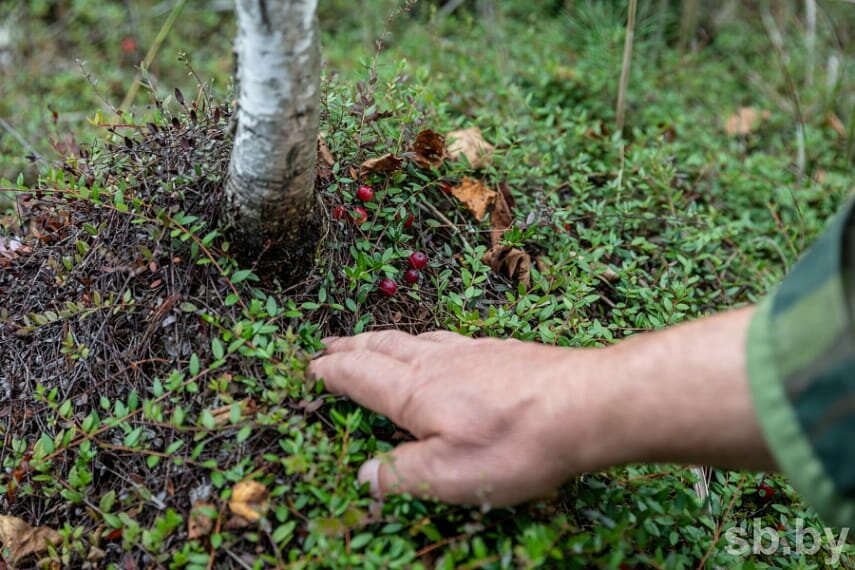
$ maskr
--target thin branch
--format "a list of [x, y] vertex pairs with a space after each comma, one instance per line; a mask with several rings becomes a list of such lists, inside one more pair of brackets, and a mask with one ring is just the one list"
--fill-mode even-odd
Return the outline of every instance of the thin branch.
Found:
[[42, 155], [36, 150], [34, 146], [27, 141], [15, 128], [0, 116], [0, 125], [5, 130], [38, 160], [43, 160]]
[[623, 56], [623, 62], [619, 84], [616, 113], [617, 119], [616, 129], [618, 133], [622, 132], [625, 124], [626, 98], [630, 75], [637, 15], [637, 0], [629, 0], [629, 7], [626, 28], [626, 35]]
[[187, 3], [187, 0], [177, 0], [165, 23], [164, 23], [150, 47], [130, 88], [120, 106], [121, 111], [127, 111], [138, 93], [143, 74], [147, 72], [150, 66], [173, 27], [181, 12]]

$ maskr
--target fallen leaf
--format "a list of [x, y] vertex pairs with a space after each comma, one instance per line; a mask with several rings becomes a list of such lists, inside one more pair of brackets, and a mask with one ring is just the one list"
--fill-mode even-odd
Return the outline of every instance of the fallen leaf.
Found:
[[619, 275], [612, 269], [607, 267], [602, 271], [600, 272], [599, 277], [606, 282], [611, 283], [615, 282], [619, 280]]
[[[233, 404], [227, 404], [210, 410], [214, 420], [214, 425], [217, 427], [221, 427], [231, 422], [231, 417]], [[254, 401], [250, 399], [244, 399], [236, 402], [239, 406], [240, 412], [240, 416], [243, 417], [256, 411], [256, 405]]]
[[449, 158], [458, 159], [465, 156], [471, 167], [476, 170], [486, 167], [491, 163], [492, 155], [495, 147], [486, 141], [483, 137], [480, 128], [473, 127], [468, 129], [458, 130], [449, 133], [445, 136], [449, 140], [448, 151]]
[[45, 527], [32, 527], [24, 521], [16, 517], [0, 515], [0, 545], [9, 549], [10, 562], [14, 565], [32, 555], [46, 551], [50, 545], [58, 544], [63, 539], [55, 530]]
[[841, 137], [846, 137], [847, 131], [841, 119], [834, 113], [829, 113], [827, 117], [827, 125], [837, 134]]
[[258, 521], [266, 512], [268, 508], [268, 494], [265, 486], [253, 480], [244, 480], [237, 483], [232, 490], [232, 496], [229, 502], [229, 507], [232, 513], [251, 522]]
[[323, 178], [331, 177], [333, 173], [332, 169], [335, 163], [335, 160], [325, 140], [323, 133], [319, 133], [318, 138], [318, 155], [317, 166], [316, 168], [318, 177]]
[[506, 184], [500, 185], [500, 192], [497, 193], [495, 204], [491, 213], [491, 242], [494, 247], [499, 244], [506, 230], [511, 227], [514, 217], [512, 211], [514, 204], [509, 189]]
[[224, 530], [230, 531], [231, 530], [237, 530], [248, 527], [252, 523], [248, 520], [240, 516], [234, 515], [229, 517], [223, 526]]
[[424, 168], [438, 168], [442, 166], [445, 158], [445, 139], [442, 135], [431, 130], [425, 130], [419, 132], [413, 145], [413, 151], [414, 155], [412, 159], [415, 163]]
[[483, 256], [482, 261], [493, 269], [494, 272], [510, 278], [520, 283], [527, 289], [530, 285], [531, 259], [530, 255], [522, 250], [505, 246], [495, 245]]
[[479, 221], [483, 220], [489, 205], [493, 203], [496, 198], [497, 193], [487, 187], [479, 181], [471, 178], [465, 177], [458, 186], [452, 187], [450, 191], [452, 195], [465, 205], [475, 217]]
[[92, 562], [98, 562], [105, 558], [107, 554], [105, 551], [95, 546], [91, 546], [89, 551], [87, 555], [87, 561]]
[[192, 506], [188, 520], [188, 539], [192, 540], [209, 535], [213, 529], [214, 525], [214, 521], [210, 514], [212, 511], [216, 514], [216, 507], [211, 503], [197, 501]]
[[756, 130], [762, 122], [770, 117], [771, 113], [766, 110], [758, 110], [752, 107], [742, 107], [735, 113], [727, 118], [725, 125], [725, 131], [728, 135], [735, 136], [745, 136], [750, 134]]
[[402, 160], [390, 153], [382, 156], [366, 160], [360, 165], [359, 172], [359, 177], [363, 178], [371, 174], [378, 173], [386, 174], [397, 171], [401, 168]]

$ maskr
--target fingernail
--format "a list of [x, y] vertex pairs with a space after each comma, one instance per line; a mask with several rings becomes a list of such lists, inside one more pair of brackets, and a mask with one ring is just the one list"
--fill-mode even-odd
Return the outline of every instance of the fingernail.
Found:
[[377, 459], [372, 459], [362, 464], [358, 473], [358, 481], [362, 484], [368, 483], [370, 490], [372, 496], [378, 500], [382, 498], [382, 495], [380, 491], [379, 478], [381, 462]]
[[326, 337], [321, 340], [322, 344], [327, 345], [339, 339], [339, 337], [337, 336], [330, 336]]

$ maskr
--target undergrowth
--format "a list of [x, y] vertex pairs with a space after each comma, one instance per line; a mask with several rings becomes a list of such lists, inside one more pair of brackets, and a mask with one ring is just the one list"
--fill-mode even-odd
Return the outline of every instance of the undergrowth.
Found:
[[[510, 18], [490, 27], [467, 14], [388, 37], [388, 51], [351, 72], [353, 57], [340, 66], [346, 43], [331, 41], [322, 130], [335, 163], [319, 171], [318, 188], [327, 216], [315, 269], [304, 281], [286, 289], [234, 261], [218, 213], [229, 143], [229, 108], [208, 85], [195, 85], [192, 97], [151, 85], [152, 103], [145, 111], [93, 116], [103, 140], [78, 148], [31, 183], [22, 177], [0, 185], [15, 201], [0, 238], [18, 244], [13, 256], [0, 257], [0, 438], [0, 511], [61, 532], [63, 542], [21, 567], [206, 568], [421, 568], [823, 566], [832, 554], [827, 537], [815, 554], [734, 554], [726, 549], [728, 528], [774, 527], [793, 545], [796, 518], [821, 531], [823, 525], [780, 476], [713, 470], [708, 500], [698, 500], [693, 470], [670, 466], [629, 466], [573, 479], [552, 497], [512, 509], [484, 511], [397, 497], [376, 505], [355, 480], [360, 462], [409, 438], [384, 418], [330, 395], [303, 373], [324, 336], [391, 327], [417, 332], [443, 327], [469, 335], [512, 337], [569, 347], [594, 346], [759, 299], [812, 240], [849, 191], [851, 173], [844, 138], [827, 121], [838, 105], [820, 83], [800, 94], [809, 154], [806, 172], [794, 167], [793, 109], [780, 106], [789, 85], [756, 30], [737, 22], [722, 30], [710, 47], [685, 57], [642, 35], [630, 96], [630, 130], [622, 137], [612, 132], [614, 88], [622, 45], [622, 11], [593, 3], [582, 14]], [[371, 175], [376, 199], [362, 205], [355, 198], [360, 162], [387, 152], [406, 153], [418, 132], [430, 128], [441, 132], [477, 125], [497, 148], [492, 164], [480, 173], [454, 162], [434, 171], [410, 163], [392, 176]], [[465, 176], [478, 176], [492, 186], [507, 185], [516, 202], [514, 227], [504, 234], [504, 244], [528, 251], [536, 260], [529, 289], [494, 273], [482, 260], [490, 242], [489, 231], [443, 190]], [[770, 109], [769, 118], [745, 136], [727, 136], [724, 119], [743, 105]], [[400, 280], [409, 254], [426, 251], [432, 262], [413, 286]], [[382, 277], [396, 279], [400, 290], [391, 298], [377, 290]], [[252, 513], [238, 518], [234, 501], [243, 502]], [[366, 221], [354, 220], [357, 204], [367, 210]], [[252, 500], [239, 499], [254, 481]]]

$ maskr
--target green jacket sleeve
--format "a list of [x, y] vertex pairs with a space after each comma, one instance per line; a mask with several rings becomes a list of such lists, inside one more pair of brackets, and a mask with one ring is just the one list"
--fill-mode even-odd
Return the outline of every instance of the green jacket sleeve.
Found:
[[809, 250], [784, 281], [757, 309], [750, 328], [748, 340], [748, 368], [753, 398], [763, 432], [780, 467], [800, 494], [833, 526], [848, 527], [855, 525], [855, 312], [852, 307], [855, 295], [855, 205], [854, 201], [841, 212], [818, 242]]

